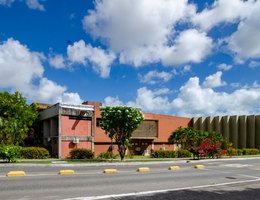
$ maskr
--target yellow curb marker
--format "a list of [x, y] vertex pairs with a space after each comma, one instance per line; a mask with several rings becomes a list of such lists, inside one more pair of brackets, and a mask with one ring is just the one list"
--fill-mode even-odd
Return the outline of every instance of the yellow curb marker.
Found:
[[10, 171], [5, 175], [9, 177], [12, 176], [24, 176], [27, 174], [23, 171]]
[[66, 175], [75, 174], [75, 171], [73, 170], [60, 170], [58, 174], [61, 175]]
[[106, 169], [102, 172], [105, 173], [117, 173], [117, 169]]
[[178, 166], [171, 166], [167, 169], [170, 170], [180, 170], [180, 167]]
[[199, 169], [204, 169], [206, 167], [203, 165], [195, 165], [194, 168]]
[[140, 167], [142, 168], [138, 168], [137, 171], [138, 172], [146, 172], [150, 171], [150, 168], [146, 167]]

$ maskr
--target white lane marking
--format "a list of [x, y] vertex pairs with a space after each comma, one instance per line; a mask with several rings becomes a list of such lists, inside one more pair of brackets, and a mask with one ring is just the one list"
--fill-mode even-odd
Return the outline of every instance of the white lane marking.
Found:
[[118, 194], [107, 195], [99, 196], [84, 197], [80, 197], [65, 199], [63, 200], [95, 200], [111, 198], [122, 197], [132, 196], [145, 195], [152, 194], [169, 192], [174, 191], [186, 190], [197, 189], [212, 187], [222, 186], [235, 184], [246, 183], [255, 182], [260, 181], [260, 178], [253, 180], [237, 181], [224, 183], [205, 185], [195, 186], [179, 188], [169, 189], [162, 190], [148, 191], [132, 193]]
[[250, 167], [254, 165], [244, 164], [226, 164], [221, 166], [230, 167], [241, 168], [246, 167]]

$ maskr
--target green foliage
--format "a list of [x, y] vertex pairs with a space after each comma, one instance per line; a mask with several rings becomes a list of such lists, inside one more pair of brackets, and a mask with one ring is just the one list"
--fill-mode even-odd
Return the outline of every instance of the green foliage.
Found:
[[243, 151], [243, 155], [255, 155], [259, 154], [259, 150], [255, 148], [244, 148]]
[[118, 150], [121, 160], [125, 159], [124, 158], [127, 147], [130, 144], [129, 141], [132, 135], [133, 131], [137, 129], [140, 124], [143, 120], [144, 119], [142, 114], [139, 109], [130, 107], [122, 106], [118, 106], [114, 107], [107, 107], [101, 108], [101, 122], [100, 126], [111, 139], [111, 140], [116, 142], [118, 146]]
[[7, 145], [5, 146], [1, 146], [0, 149], [0, 158], [8, 161], [9, 162], [16, 162], [16, 160], [19, 156], [21, 149], [21, 147], [19, 146], [11, 145]]
[[20, 156], [21, 158], [28, 159], [45, 159], [50, 157], [49, 151], [46, 149], [42, 147], [24, 147], [21, 149]]
[[156, 150], [158, 151], [153, 151], [151, 155], [152, 157], [157, 158], [176, 158], [177, 156], [177, 155], [176, 151], [168, 150]]
[[180, 158], [186, 158], [191, 157], [192, 153], [188, 150], [184, 149], [181, 149], [177, 150], [176, 154], [177, 152], [177, 157]]
[[18, 91], [13, 94], [9, 94], [8, 92], [0, 92], [0, 144], [5, 145], [9, 145], [13, 144], [15, 145], [22, 144], [24, 139], [25, 139], [30, 128], [38, 116], [38, 112], [34, 106], [30, 106], [26, 104], [26, 99], [22, 97], [22, 96]]
[[81, 148], [77, 149], [72, 149], [70, 152], [70, 158], [73, 159], [92, 159], [94, 157], [94, 153], [91, 151], [87, 149]]
[[227, 155], [230, 156], [239, 156], [243, 155], [243, 150], [240, 149], [230, 148], [227, 150]]
[[115, 159], [119, 157], [119, 155], [116, 155], [111, 152], [112, 151], [106, 151], [108, 152], [103, 152], [99, 154], [97, 158], [102, 159]]
[[177, 144], [181, 144], [181, 148], [188, 150], [192, 153], [194, 157], [197, 156], [199, 157], [200, 154], [203, 154], [205, 156], [214, 157], [212, 158], [217, 157], [219, 156], [219, 152], [221, 152], [221, 145], [225, 140], [223, 136], [220, 133], [203, 131], [197, 130], [190, 127], [185, 128], [179, 127], [178, 129], [171, 134], [168, 140], [173, 143]]

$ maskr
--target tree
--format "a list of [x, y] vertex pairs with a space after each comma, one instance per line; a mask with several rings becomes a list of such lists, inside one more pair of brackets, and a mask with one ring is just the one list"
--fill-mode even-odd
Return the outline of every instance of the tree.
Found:
[[123, 160], [125, 155], [126, 149], [129, 144], [129, 139], [131, 138], [133, 131], [137, 129], [140, 124], [144, 119], [142, 114], [140, 110], [136, 108], [129, 107], [123, 106], [117, 106], [115, 107], [105, 107], [101, 108], [101, 127], [110, 138], [111, 140], [116, 142], [118, 146], [118, 150], [121, 160]]
[[24, 139], [25, 139], [30, 128], [38, 116], [38, 112], [34, 106], [30, 106], [26, 104], [26, 99], [18, 92], [11, 94], [7, 92], [0, 92], [0, 145], [17, 145], [22, 144]]

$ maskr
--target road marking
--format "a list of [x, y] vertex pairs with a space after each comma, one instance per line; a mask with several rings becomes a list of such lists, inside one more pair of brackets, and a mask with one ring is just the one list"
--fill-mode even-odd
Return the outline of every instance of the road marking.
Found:
[[227, 167], [231, 167], [240, 168], [253, 166], [254, 165], [244, 164], [225, 164], [227, 165], [223, 165], [221, 166]]
[[132, 196], [145, 195], [158, 193], [162, 193], [175, 191], [186, 190], [198, 189], [205, 188], [222, 186], [235, 184], [246, 183], [255, 182], [260, 181], [260, 178], [253, 180], [238, 181], [223, 183], [218, 183], [220, 184], [215, 183], [208, 185], [204, 185], [187, 187], [171, 189], [160, 190], [150, 191], [139, 192], [133, 193], [117, 194], [98, 196], [84, 197], [80, 197], [64, 199], [65, 200], [95, 200], [111, 198], [123, 197]]

